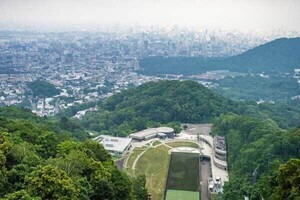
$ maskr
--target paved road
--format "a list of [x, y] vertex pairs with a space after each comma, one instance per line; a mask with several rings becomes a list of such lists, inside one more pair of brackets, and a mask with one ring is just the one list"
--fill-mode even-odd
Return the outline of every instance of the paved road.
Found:
[[[199, 133], [205, 135], [209, 135], [210, 131], [211, 133], [212, 124], [188, 124], [188, 129], [185, 130], [185, 132], [187, 132], [189, 134], [193, 135], [197, 135]], [[183, 124], [181, 125], [185, 125], [187, 124]]]
[[201, 163], [201, 171], [200, 176], [201, 176], [200, 180], [202, 181], [201, 196], [201, 200], [209, 200], [208, 191], [208, 183], [207, 181], [208, 179], [211, 175], [210, 162], [209, 160], [204, 158], [204, 159]]

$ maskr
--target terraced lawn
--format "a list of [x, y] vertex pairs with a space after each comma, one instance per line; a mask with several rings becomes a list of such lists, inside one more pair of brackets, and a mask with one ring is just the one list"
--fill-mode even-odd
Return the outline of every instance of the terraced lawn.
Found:
[[[167, 179], [168, 168], [170, 156], [168, 153], [170, 148], [164, 145], [159, 141], [155, 141], [153, 144], [154, 147], [148, 149], [139, 159], [136, 164], [134, 172], [131, 168], [134, 162], [140, 153], [141, 154], [146, 148], [138, 148], [134, 149], [130, 156], [127, 164], [128, 168], [123, 170], [130, 175], [133, 176], [141, 174], [145, 174], [147, 179], [147, 183], [146, 183], [148, 190], [151, 194], [153, 200], [161, 200], [164, 192]], [[194, 143], [182, 141], [183, 142], [177, 142], [165, 143], [169, 146], [174, 147], [191, 147], [198, 148], [198, 145], [194, 144]]]
[[147, 186], [148, 190], [151, 194], [153, 200], [161, 200], [163, 196], [163, 194], [165, 187], [167, 175], [168, 168], [169, 156], [168, 151], [171, 149], [163, 145], [161, 145], [154, 148], [150, 149], [141, 156], [137, 163], [135, 173], [136, 175], [141, 174], [145, 174], [147, 178]]

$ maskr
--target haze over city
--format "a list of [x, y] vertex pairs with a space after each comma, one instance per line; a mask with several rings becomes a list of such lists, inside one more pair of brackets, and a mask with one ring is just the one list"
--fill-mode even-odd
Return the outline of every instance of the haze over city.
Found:
[[59, 26], [64, 25], [87, 26], [119, 24], [124, 25], [133, 25], [137, 24], [144, 25], [158, 25], [163, 26], [174, 25], [224, 29], [233, 30], [276, 30], [281, 29], [287, 31], [300, 31], [300, 1], [296, 0], [192, 0], [101, 0], [0, 0], [0, 24], [46, 25]]

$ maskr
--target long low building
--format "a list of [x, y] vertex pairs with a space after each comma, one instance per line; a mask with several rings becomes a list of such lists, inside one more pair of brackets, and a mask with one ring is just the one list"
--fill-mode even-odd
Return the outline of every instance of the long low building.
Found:
[[173, 138], [175, 133], [173, 128], [167, 127], [159, 127], [157, 128], [150, 128], [134, 133], [130, 134], [129, 137], [135, 140], [139, 140], [140, 141], [144, 140], [148, 140], [156, 137], [165, 135], [166, 137]]
[[115, 137], [106, 135], [101, 135], [97, 137], [92, 140], [98, 141], [101, 145], [102, 144], [105, 149], [111, 154], [115, 156], [123, 156], [127, 150], [129, 150], [131, 146], [132, 138]]

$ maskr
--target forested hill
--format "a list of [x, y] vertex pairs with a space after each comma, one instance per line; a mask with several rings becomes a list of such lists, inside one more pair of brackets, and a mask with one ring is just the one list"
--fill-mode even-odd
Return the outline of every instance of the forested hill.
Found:
[[160, 124], [166, 124], [172, 122], [206, 122], [211, 120], [223, 113], [227, 113], [233, 110], [238, 104], [211, 91], [200, 84], [192, 81], [161, 81], [157, 82], [152, 82], [144, 84], [136, 88], [124, 91], [109, 98], [98, 106], [101, 108], [95, 112], [88, 112], [81, 121], [82, 125], [94, 131], [101, 131], [107, 134], [112, 134], [125, 135], [132, 132], [143, 129], [150, 126], [157, 126]]
[[184, 123], [184, 122], [191, 123], [212, 122], [216, 117], [229, 112], [251, 116], [260, 119], [271, 119], [277, 122], [281, 128], [285, 128], [294, 127], [299, 125], [300, 117], [299, 106], [272, 104], [265, 103], [257, 105], [256, 102], [240, 102], [231, 100], [220, 95], [206, 88], [197, 82], [191, 81], [160, 81], [158, 82], [149, 82], [138, 87], [127, 90], [113, 96], [98, 104], [100, 110], [93, 112], [87, 112], [85, 116], [79, 120], [80, 124], [87, 129], [103, 134], [126, 136], [130, 133], [144, 129], [148, 127], [153, 127], [163, 125], [173, 126], [177, 131], [179, 127], [179, 122]]
[[300, 38], [280, 38], [247, 51], [239, 55], [225, 58], [214, 58], [192, 57], [170, 57], [166, 58], [160, 57], [153, 57], [145, 58], [140, 60], [141, 70], [140, 72], [146, 74], [185, 74], [183, 75], [202, 73], [211, 70], [216, 70], [227, 69], [231, 71], [248, 72], [248, 71], [255, 72], [267, 71], [272, 72], [293, 72], [294, 69], [300, 67]]
[[247, 51], [242, 54], [225, 59], [225, 65], [228, 69], [233, 68], [231, 69], [241, 71], [246, 69], [243, 68], [250, 69], [256, 71], [272, 71], [291, 72], [296, 68], [300, 67], [300, 38], [291, 38], [289, 39], [285, 38], [281, 38], [259, 46]]
[[[164, 123], [169, 121], [196, 122], [210, 120], [214, 118], [222, 113], [226, 113], [232, 110], [235, 103], [232, 101], [206, 88], [200, 84], [193, 81], [162, 81], [158, 82], [153, 82], [147, 83], [135, 89], [129, 90], [113, 96], [106, 101], [104, 105], [105, 108], [110, 111], [114, 111], [125, 110], [129, 108], [134, 110], [139, 116]], [[129, 114], [132, 110], [130, 110]]]

